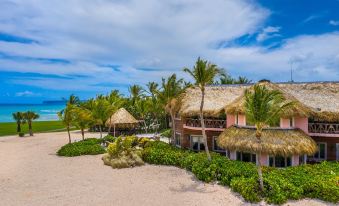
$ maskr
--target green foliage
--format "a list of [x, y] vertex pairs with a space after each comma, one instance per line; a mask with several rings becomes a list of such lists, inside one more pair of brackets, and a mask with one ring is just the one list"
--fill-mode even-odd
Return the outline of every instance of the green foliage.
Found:
[[108, 154], [104, 156], [103, 155], [102, 161], [103, 160], [105, 165], [109, 165], [113, 168], [125, 168], [143, 165], [144, 163], [141, 158], [141, 154], [137, 148], [138, 144], [138, 138], [135, 136], [128, 136], [123, 139], [120, 137], [116, 139], [113, 143], [110, 143], [107, 149]]
[[144, 148], [147, 143], [151, 141], [150, 139], [146, 137], [141, 137], [143, 138], [139, 138], [138, 143], [139, 146], [143, 148]]
[[241, 194], [246, 201], [253, 202], [259, 202], [261, 199], [260, 192], [259, 194], [260, 189], [258, 185], [258, 183], [257, 178], [253, 178], [238, 177], [234, 178], [233, 178], [230, 184], [232, 190]]
[[68, 156], [68, 157], [84, 155], [94, 155], [101, 154], [105, 153], [105, 149], [100, 146], [101, 140], [99, 139], [94, 138], [90, 138], [82, 141], [71, 143], [65, 145], [58, 150], [57, 155], [62, 156]]
[[102, 138], [102, 143], [108, 142], [113, 143], [117, 138], [111, 135], [106, 135], [106, 136]]
[[25, 135], [25, 133], [24, 132], [20, 132], [18, 133], [19, 137], [24, 137]]
[[285, 169], [278, 169], [270, 167], [263, 167], [264, 183], [265, 188], [263, 193], [259, 192], [258, 176], [255, 164], [238, 161], [232, 161], [225, 157], [215, 153], [211, 155], [212, 159], [209, 162], [205, 153], [197, 153], [177, 148], [163, 142], [157, 141], [147, 142], [143, 151], [143, 160], [148, 163], [152, 164], [167, 165], [171, 165], [186, 169], [190, 171], [200, 180], [206, 182], [218, 181], [219, 184], [230, 186], [234, 191], [239, 193], [243, 196], [245, 200], [252, 202], [259, 202], [263, 196], [268, 203], [279, 204], [283, 204], [289, 199], [300, 199], [305, 197], [316, 198], [335, 203], [339, 202], [339, 163], [324, 162], [320, 164], [312, 165], [304, 165], [293, 167], [289, 167]]
[[167, 129], [161, 133], [161, 136], [165, 137], [170, 138], [172, 134], [172, 130], [171, 129]]

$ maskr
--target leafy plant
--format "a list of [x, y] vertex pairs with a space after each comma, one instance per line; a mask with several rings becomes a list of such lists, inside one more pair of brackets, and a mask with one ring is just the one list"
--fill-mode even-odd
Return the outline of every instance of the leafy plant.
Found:
[[62, 156], [68, 156], [68, 157], [84, 155], [94, 155], [106, 153], [104, 148], [100, 146], [100, 140], [95, 138], [90, 138], [81, 141], [67, 144], [63, 146], [57, 151], [57, 155]]

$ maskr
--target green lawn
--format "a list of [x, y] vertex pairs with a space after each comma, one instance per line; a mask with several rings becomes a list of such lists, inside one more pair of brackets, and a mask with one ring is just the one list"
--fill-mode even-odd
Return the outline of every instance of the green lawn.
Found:
[[[62, 121], [35, 121], [37, 122], [33, 122], [32, 126], [33, 128], [33, 132], [45, 132], [60, 131], [64, 131], [66, 130], [64, 125], [60, 122]], [[0, 136], [10, 135], [14, 135], [17, 134], [16, 129], [16, 123], [12, 122], [7, 122], [5, 123], [0, 123]], [[26, 133], [27, 135], [28, 131], [28, 126], [29, 125], [26, 124], [22, 125], [22, 131]]]

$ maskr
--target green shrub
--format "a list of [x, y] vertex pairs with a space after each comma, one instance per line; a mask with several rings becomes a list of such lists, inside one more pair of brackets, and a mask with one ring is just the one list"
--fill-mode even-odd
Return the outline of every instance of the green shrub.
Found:
[[139, 146], [143, 148], [144, 148], [147, 143], [151, 141], [150, 138], [144, 137], [140, 138], [139, 137], [138, 144]]
[[259, 186], [258, 185], [258, 179], [253, 177], [251, 178], [237, 177], [232, 179], [230, 185], [232, 190], [241, 194], [243, 198], [247, 201], [252, 202], [257, 202], [261, 201], [261, 197], [259, 192], [260, 190]]
[[23, 132], [19, 132], [18, 135], [20, 137], [24, 137], [25, 135], [25, 133]]
[[67, 144], [63, 146], [57, 151], [57, 155], [62, 156], [68, 156], [68, 157], [84, 155], [94, 155], [101, 154], [105, 153], [105, 149], [100, 146], [99, 144], [100, 140], [93, 138], [89, 138], [91, 139], [86, 139], [82, 141]]
[[321, 164], [311, 165], [304, 165], [282, 169], [267, 167], [263, 167], [264, 185], [264, 192], [261, 194], [259, 189], [257, 168], [255, 164], [238, 161], [234, 161], [215, 153], [211, 153], [212, 161], [208, 161], [205, 153], [197, 153], [181, 149], [159, 141], [151, 141], [146, 144], [142, 156], [145, 162], [152, 164], [167, 165], [177, 166], [189, 170], [200, 180], [205, 182], [218, 181], [220, 184], [230, 186], [235, 191], [240, 193], [247, 201], [256, 202], [260, 201], [261, 197], [264, 197], [268, 203], [281, 204], [285, 202], [289, 199], [300, 199], [305, 197], [316, 198], [335, 203], [339, 202], [339, 163], [322, 162]]
[[106, 136], [102, 138], [102, 143], [108, 142], [112, 143], [118, 138], [111, 136], [113, 135], [106, 135]]
[[103, 156], [102, 160], [103, 160], [105, 165], [109, 165], [113, 168], [125, 168], [143, 165], [144, 163], [141, 157], [141, 153], [140, 152], [136, 147], [138, 145], [138, 141], [137, 137], [133, 136], [130, 136], [123, 139], [121, 137], [117, 138], [115, 142], [109, 144], [109, 145], [107, 149], [107, 154]]
[[172, 135], [172, 130], [170, 129], [166, 129], [168, 130], [163, 131], [160, 135], [164, 137], [170, 138]]

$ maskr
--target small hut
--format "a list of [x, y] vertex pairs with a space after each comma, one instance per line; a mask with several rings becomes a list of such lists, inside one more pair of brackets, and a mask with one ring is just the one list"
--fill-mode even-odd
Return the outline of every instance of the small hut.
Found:
[[111, 118], [106, 121], [106, 126], [111, 127], [113, 127], [114, 131], [113, 133], [115, 137], [116, 129], [117, 127], [121, 133], [120, 129], [130, 130], [134, 129], [139, 123], [139, 121], [132, 116], [125, 108], [120, 108], [119, 110], [114, 113], [111, 117]]
[[[312, 155], [317, 152], [317, 145], [315, 141], [304, 132], [300, 129], [296, 128], [290, 128], [286, 129], [278, 128], [266, 128], [262, 130], [261, 144], [256, 137], [256, 128], [248, 126], [239, 126], [235, 125], [226, 129], [220, 135], [217, 142], [219, 146], [226, 149], [230, 151], [238, 151], [248, 153], [256, 154], [261, 153], [267, 158], [271, 156], [291, 157], [296, 158], [303, 155]], [[265, 165], [268, 163], [263, 163], [261, 164]]]

